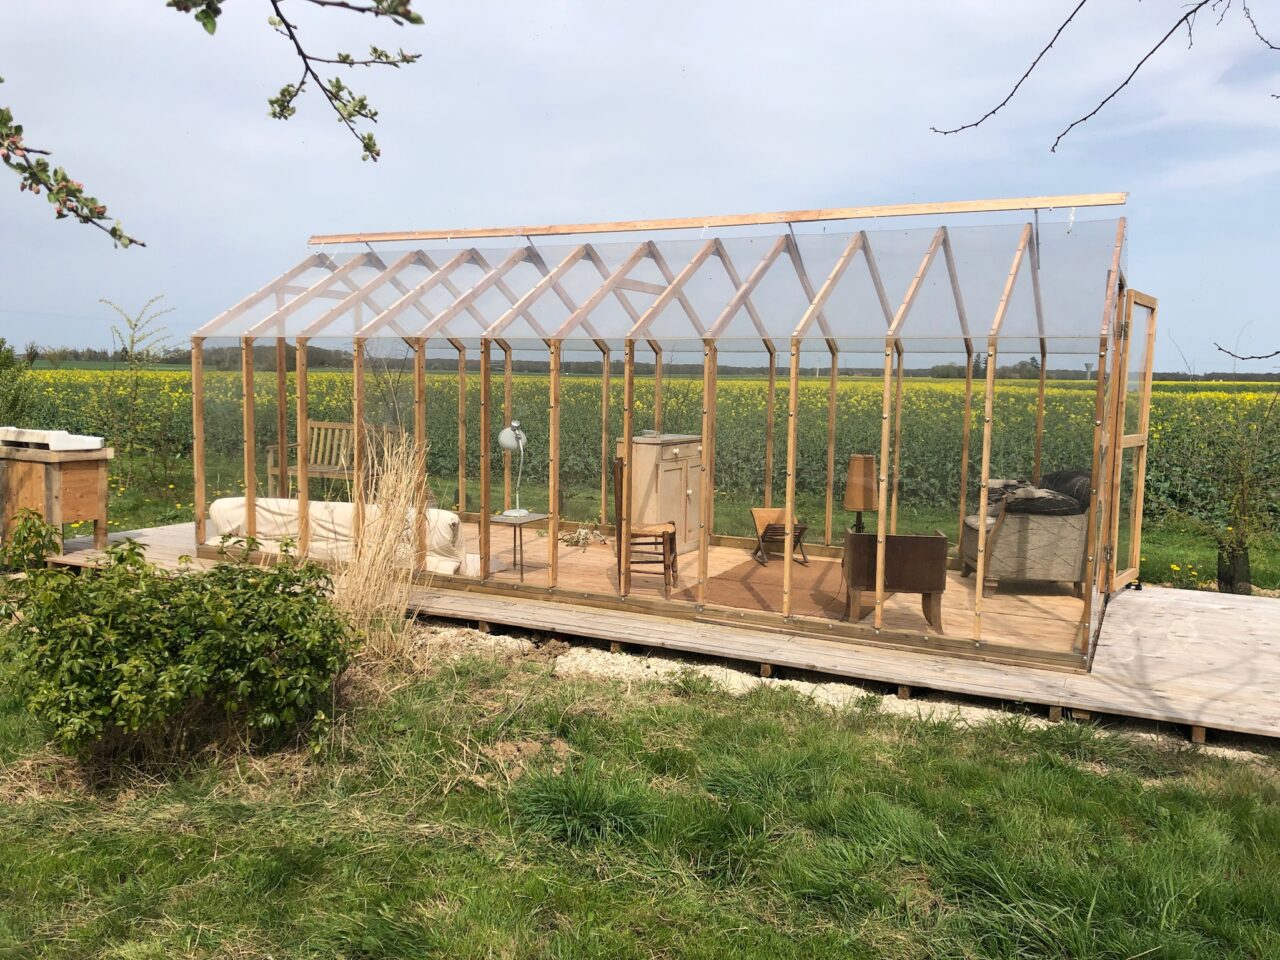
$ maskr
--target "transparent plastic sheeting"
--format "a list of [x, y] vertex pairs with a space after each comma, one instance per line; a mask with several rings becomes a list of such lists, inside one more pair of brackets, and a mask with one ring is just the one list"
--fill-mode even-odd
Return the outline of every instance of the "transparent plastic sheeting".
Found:
[[[745, 236], [636, 239], [537, 244], [519, 238], [484, 247], [442, 243], [432, 248], [385, 247], [314, 253], [197, 331], [196, 335], [391, 340], [422, 337], [474, 347], [482, 338], [503, 340], [522, 350], [539, 350], [548, 339], [621, 351], [625, 339], [666, 343], [714, 338], [725, 350], [759, 351], [766, 339], [782, 354], [804, 320], [806, 347], [864, 353], [884, 339], [932, 245], [936, 250], [898, 334], [915, 352], [954, 352], [964, 336], [956, 291], [973, 346], [983, 351], [1014, 266], [1018, 259], [999, 336], [1016, 350], [1080, 353], [1096, 350], [1118, 235], [1118, 220], [1018, 224]], [[813, 296], [825, 296], [821, 311], [810, 311]]]

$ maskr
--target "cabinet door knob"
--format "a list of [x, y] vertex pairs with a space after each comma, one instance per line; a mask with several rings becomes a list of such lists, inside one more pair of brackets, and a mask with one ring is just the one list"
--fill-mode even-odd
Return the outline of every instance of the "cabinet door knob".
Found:
[[673, 450], [674, 456], [678, 457], [680, 454], [680, 448], [676, 446]]

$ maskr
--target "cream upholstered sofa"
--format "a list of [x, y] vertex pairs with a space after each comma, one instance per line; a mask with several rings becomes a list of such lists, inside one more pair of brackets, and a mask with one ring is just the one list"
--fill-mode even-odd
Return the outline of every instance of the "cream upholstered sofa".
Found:
[[[354, 545], [355, 505], [347, 502], [308, 501], [309, 557], [322, 561], [342, 562], [351, 559]], [[458, 573], [466, 561], [461, 521], [456, 513], [430, 508], [422, 513], [426, 536], [425, 568], [428, 572], [449, 575]], [[277, 498], [257, 498], [255, 502], [256, 528], [254, 537], [263, 553], [279, 553], [282, 541], [289, 539], [296, 545], [300, 540], [299, 504], [296, 500]], [[241, 539], [248, 536], [246, 501], [243, 497], [216, 499], [210, 506], [206, 546], [220, 547], [226, 538]], [[411, 512], [405, 519], [403, 537], [406, 565], [413, 559], [415, 515]], [[369, 504], [365, 509], [364, 523], [366, 528], [378, 521], [379, 507]]]
[[[1085, 471], [1062, 471], [1042, 477], [1039, 488], [1022, 481], [990, 480], [983, 590], [989, 594], [1000, 582], [1017, 583], [1063, 582], [1071, 584], [1077, 594], [1082, 596], [1088, 571], [1086, 554], [1090, 476]], [[967, 576], [977, 568], [978, 515], [966, 516], [960, 547], [963, 575]]]

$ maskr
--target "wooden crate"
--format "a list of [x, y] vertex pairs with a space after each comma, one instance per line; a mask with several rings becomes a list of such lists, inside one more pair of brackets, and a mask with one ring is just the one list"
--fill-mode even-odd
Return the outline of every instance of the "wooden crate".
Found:
[[107, 543], [108, 463], [114, 454], [112, 448], [83, 451], [54, 451], [15, 447], [0, 447], [0, 516], [3, 520], [5, 537], [9, 535], [19, 512], [24, 509], [35, 510], [49, 523], [61, 529], [63, 524], [81, 521], [93, 521], [95, 547], [104, 549]]

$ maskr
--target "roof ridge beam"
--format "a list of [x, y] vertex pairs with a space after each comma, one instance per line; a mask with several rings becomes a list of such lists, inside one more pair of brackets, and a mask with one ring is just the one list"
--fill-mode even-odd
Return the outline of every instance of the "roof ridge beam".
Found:
[[476, 239], [489, 237], [556, 236], [746, 226], [768, 224], [786, 224], [912, 216], [963, 214], [1122, 205], [1127, 202], [1127, 192], [1039, 196], [795, 210], [777, 212], [568, 224], [507, 226], [503, 227], [313, 235], [308, 242], [318, 245], [444, 239]]

